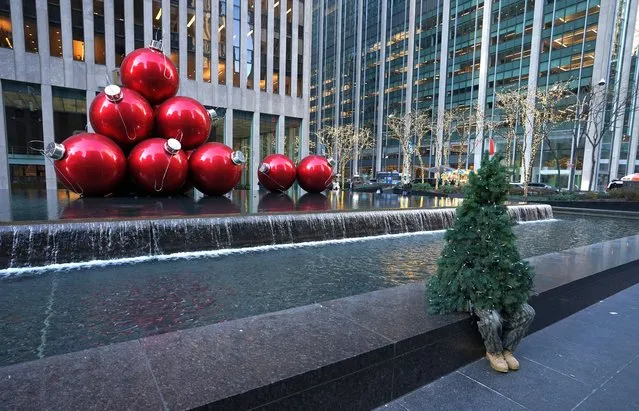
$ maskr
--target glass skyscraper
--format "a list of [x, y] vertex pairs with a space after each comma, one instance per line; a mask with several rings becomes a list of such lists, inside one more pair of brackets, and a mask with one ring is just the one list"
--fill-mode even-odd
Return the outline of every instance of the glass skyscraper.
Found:
[[[596, 148], [598, 161], [591, 162], [592, 146], [583, 138], [576, 142], [576, 155], [571, 155], [574, 130], [569, 122], [557, 128], [534, 159], [532, 180], [568, 187], [571, 167], [575, 167], [574, 185], [587, 188], [591, 168], [596, 168], [595, 185], [604, 186], [609, 179], [638, 171], [639, 115], [637, 111], [637, 56], [639, 45], [637, 18], [638, 0], [579, 0], [575, 1], [495, 0], [488, 2], [481, 0], [319, 0], [313, 3], [313, 47], [311, 77], [311, 135], [322, 127], [349, 124], [370, 128], [376, 138], [376, 148], [363, 153], [352, 165], [353, 173], [369, 174], [401, 168], [401, 154], [397, 142], [390, 139], [386, 121], [389, 115], [399, 116], [409, 111], [420, 110], [432, 117], [435, 133], [442, 133], [442, 122], [446, 111], [461, 109], [469, 113], [481, 113], [487, 123], [499, 116], [495, 93], [512, 88], [527, 90], [547, 89], [558, 83], [567, 83], [575, 95], [600, 87], [607, 87], [615, 94], [609, 104], [627, 104], [626, 113], [618, 118], [617, 125], [606, 130], [602, 143]], [[455, 167], [461, 161], [464, 167], [478, 166], [492, 132], [480, 120], [467, 136], [456, 136], [448, 163]], [[421, 155], [425, 164], [434, 165], [434, 152], [431, 139], [416, 150], [415, 156]], [[498, 149], [503, 143], [495, 137]]]

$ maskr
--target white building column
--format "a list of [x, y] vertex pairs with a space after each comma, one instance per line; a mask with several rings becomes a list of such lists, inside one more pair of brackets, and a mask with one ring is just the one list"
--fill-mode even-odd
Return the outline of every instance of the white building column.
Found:
[[[608, 80], [609, 58], [615, 22], [615, 8], [616, 0], [602, 0], [599, 15], [597, 38], [595, 45], [595, 60], [593, 64], [591, 90], [596, 90], [602, 86], [597, 85], [601, 79]], [[586, 138], [583, 157], [583, 164], [581, 185], [580, 190], [588, 190], [591, 182], [591, 171], [596, 168], [598, 160], [593, 163], [592, 160], [593, 147]], [[592, 188], [596, 189], [598, 176], [594, 174]], [[593, 93], [594, 98], [602, 98], [603, 96], [601, 92]], [[592, 123], [585, 126], [591, 129], [587, 132], [592, 134]], [[600, 102], [593, 102], [593, 107], [600, 107]], [[600, 142], [597, 151], [602, 146]]]
[[[522, 154], [524, 157], [523, 166], [528, 167], [534, 159], [531, 158], [532, 152], [533, 130], [534, 120], [534, 105], [536, 98], [539, 74], [539, 63], [541, 48], [541, 34], [543, 27], [543, 10], [544, 2], [535, 2], [531, 47], [529, 71], [527, 90], [527, 106], [526, 121], [524, 135], [526, 149]], [[521, 183], [525, 177], [525, 172], [521, 172]], [[532, 181], [532, 175], [527, 177]]]
[[[110, 78], [111, 74], [115, 68], [115, 33], [114, 4], [114, 0], [104, 0], [104, 26], [105, 36], [106, 64], [107, 74]], [[92, 30], [91, 34], [93, 34]]]
[[273, 60], [272, 56], [274, 48], [274, 0], [268, 0], [267, 5], [268, 8], [267, 13], [267, 49], [270, 52], [266, 55], [272, 57], [267, 59], [266, 74], [266, 93], [272, 93], [273, 85]]
[[[249, 178], [250, 190], [259, 190], [257, 171], [261, 160], [259, 147], [260, 141], [260, 114], [258, 109], [253, 114], [251, 132], [249, 160], [245, 167], [249, 167]], [[258, 93], [259, 91], [259, 85], [258, 87]]]
[[[630, 84], [630, 73], [632, 58], [632, 52], [633, 42], [635, 35], [639, 35], [639, 32], [635, 32], [636, 19], [637, 15], [637, 4], [630, 4], [625, 7], [629, 7], [626, 25], [626, 32], [623, 34], [625, 38], [621, 66], [619, 94], [616, 98], [615, 104], [620, 106], [625, 104], [629, 93], [632, 95], [633, 90], [629, 90]], [[621, 112], [616, 121], [612, 149], [612, 156], [610, 164], [609, 178], [612, 179], [623, 176], [618, 176], [618, 171], [621, 147], [623, 136], [623, 128], [626, 110], [616, 109]]]
[[134, 13], [134, 2], [130, 1], [124, 1], [124, 12], [125, 46], [125, 53], [128, 54], [134, 50], [135, 46]]
[[247, 87], [247, 57], [248, 53], [247, 49], [248, 41], [248, 1], [241, 1], [240, 12], [240, 37], [239, 41], [240, 49], [240, 89], [244, 91]]
[[224, 122], [224, 144], [232, 148], [233, 146], [233, 111], [231, 108], [227, 108], [225, 113]]
[[334, 76], [333, 75], [334, 82], [333, 86], [335, 91], [334, 93], [333, 122], [333, 127], [338, 127], [341, 123], [341, 106], [342, 84], [343, 75], [342, 56], [342, 43], [344, 40], [342, 34], [342, 16], [343, 0], [337, 0], [336, 21], [336, 34], [334, 39], [336, 46], [336, 53]]
[[10, 190], [10, 174], [8, 158], [8, 143], [6, 122], [5, 107], [4, 103], [2, 82], [0, 80], [0, 190]]
[[631, 139], [629, 149], [627, 173], [630, 174], [635, 172], [637, 151], [639, 142], [639, 112], [636, 110], [639, 110], [639, 70], [637, 70], [633, 81], [635, 86], [633, 92], [635, 96], [634, 105], [634, 110], [631, 111], [630, 116], [629, 128], [631, 131]]
[[[491, 34], [492, 0], [488, 0], [484, 2], [484, 7], [482, 19], [482, 26], [479, 75], [477, 111], [478, 116], [476, 137], [474, 143], [474, 169], [477, 170], [481, 167], [483, 152], [485, 133], [485, 113], [486, 99], [488, 83], [489, 59], [489, 51]], [[543, 6], [544, 2], [538, 0], [535, 4], [536, 9], [540, 8], [543, 15]], [[531, 70], [533, 70], [533, 64], [531, 63]], [[537, 69], [539, 64], [534, 64]], [[448, 20], [445, 15], [444, 21]]]
[[72, 30], [71, 7], [70, 0], [60, 0], [61, 38], [62, 36], [62, 48], [64, 67], [64, 84], [71, 87], [74, 83], [73, 54], [73, 41]]
[[171, 54], [171, 30], [170, 26], [171, 12], [171, 5], [170, 0], [162, 0], [162, 13], [161, 17], [162, 27], [162, 33], [163, 51], [169, 58]]
[[[438, 95], [437, 118], [437, 127], [436, 131], [437, 145], [443, 150], [443, 131], [446, 99], [448, 46], [448, 40], [450, 28], [450, 0], [444, 0], [443, 4], [441, 44], [439, 68], [439, 79], [438, 83], [439, 89]], [[484, 15], [488, 14], [490, 17], [491, 4], [491, 0], [486, 0], [484, 4]], [[485, 45], [487, 55], [489, 42], [482, 41], [482, 51]], [[478, 121], [478, 135], [482, 124]], [[480, 96], [481, 94], [481, 84], [480, 86]]]
[[232, 1], [227, 0], [226, 11], [226, 42], [225, 46], [226, 50], [226, 79], [227, 101], [228, 106], [230, 107], [233, 101], [232, 97], [234, 62], [233, 56], [234, 50], [233, 36], [234, 30], [234, 9]]
[[297, 77], [298, 69], [297, 71], [298, 57], [298, 42], [299, 20], [299, 0], [293, 0], [292, 9], [293, 16], [292, 17], [292, 32], [291, 55], [291, 86], [290, 88], [292, 98], [297, 98]]
[[187, 16], [187, 1], [180, 1], [178, 8], [178, 36], [179, 58], [179, 64], [178, 64], [180, 84], [180, 90], [184, 90], [184, 84], [188, 79], [188, 66], [187, 59], [188, 61], [187, 42], [187, 25], [188, 21]]
[[[96, 95], [97, 88], [94, 70], [95, 63], [94, 54], [94, 32], [93, 9], [93, 2], [90, 0], [83, 0], [83, 22], [84, 32], [85, 54], [86, 80], [86, 112], [88, 113], [91, 105]], [[88, 131], [93, 132], [90, 122], [87, 121]]]
[[380, 57], [378, 86], [377, 109], [377, 116], [376, 149], [376, 163], [375, 168], [377, 172], [381, 172], [383, 140], [383, 133], [385, 121], [384, 114], [384, 93], [385, 79], [386, 41], [388, 0], [382, 0], [381, 7], [381, 13], [380, 42], [381, 46], [380, 53]]
[[416, 1], [410, 1], [409, 8], [409, 19], [408, 50], [407, 68], [408, 68], [406, 80], [406, 99], [404, 112], [408, 113], [412, 111], [412, 96], [414, 81], [413, 82], [414, 72], [415, 38], [416, 8]]
[[279, 115], [277, 120], [276, 127], [276, 154], [284, 154], [285, 148], [285, 115]]
[[[195, 80], [199, 83], [203, 82], [203, 31], [204, 17], [205, 19], [203, 8], [203, 0], [196, 0], [195, 3]], [[211, 66], [211, 76], [213, 76], [212, 64]]]
[[[324, 54], [325, 46], [324, 41], [326, 34], [324, 31], [325, 9], [324, 4], [324, 0], [319, 0], [318, 25], [318, 37], [319, 41], [318, 48], [319, 50], [318, 55], [316, 85], [317, 90], [316, 93], [316, 110], [315, 115], [316, 131], [320, 130], [322, 126], [323, 100], [324, 62]], [[321, 152], [320, 142], [316, 140], [315, 154], [320, 154]]]
[[213, 89], [215, 89], [215, 85], [219, 83], [218, 79], [219, 67], [219, 45], [218, 41], [219, 33], [219, 4], [218, 0], [211, 0], [211, 37], [210, 41], [211, 45], [211, 84], [213, 85]]
[[[304, 58], [303, 64], [302, 93], [302, 98], [304, 106], [304, 115], [301, 128], [300, 154], [300, 160], [309, 154], [310, 124], [310, 72], [311, 58]], [[312, 12], [313, 2], [304, 1], [304, 32], [303, 34], [304, 42], [303, 56], [311, 56], [312, 44]]]
[[[355, 87], [356, 89], [354, 107], [354, 123], [356, 128], [360, 129], [361, 124], [360, 123], [361, 87], [361, 75], [362, 69], [361, 65], [362, 55], [365, 52], [362, 50], [363, 26], [363, 0], [358, 0], [357, 7], [357, 21], [356, 48], [356, 59]], [[360, 153], [356, 148], [353, 158], [353, 168], [356, 174], [359, 174], [359, 159]]]
[[286, 18], [287, 2], [284, 0], [280, 0], [280, 37], [279, 76], [278, 83], [279, 85], [277, 93], [281, 95], [285, 97], [286, 64], [286, 43], [287, 29]]
[[24, 34], [22, 0], [11, 0], [10, 3], [13, 46], [13, 51], [14, 55], [16, 80], [21, 81], [26, 81], [26, 60]]
[[38, 52], [40, 60], [40, 80], [41, 84], [49, 84], [51, 83], [49, 75], [50, 67], [49, 69], [50, 49], [49, 33], [48, 10], [47, 0], [36, 0], [37, 25], [38, 45]]
[[153, 21], [155, 17], [152, 13], [153, 11], [153, 0], [144, 0], [143, 9], [143, 18], [144, 42], [145, 46], [150, 45], [155, 33], [153, 31]]
[[[54, 129], [53, 107], [52, 94], [52, 86], [42, 84], [41, 89], [42, 126], [43, 130], [43, 142], [45, 147], [49, 144], [55, 142]], [[45, 183], [47, 191], [57, 189], [57, 182], [53, 162], [45, 158]]]

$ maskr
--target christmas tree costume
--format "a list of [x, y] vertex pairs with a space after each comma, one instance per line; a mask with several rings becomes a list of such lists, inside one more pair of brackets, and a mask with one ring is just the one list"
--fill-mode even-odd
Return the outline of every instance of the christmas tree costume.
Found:
[[501, 372], [518, 369], [519, 364], [512, 354], [527, 331], [535, 315], [534, 309], [527, 303], [533, 284], [533, 270], [520, 256], [516, 248], [511, 221], [504, 203], [509, 186], [505, 168], [500, 165], [501, 156], [497, 156], [491, 160], [485, 157], [477, 174], [471, 172], [464, 202], [457, 210], [455, 223], [445, 234], [445, 246], [438, 261], [436, 274], [430, 279], [427, 294], [431, 313], [442, 314], [465, 310], [470, 305], [478, 319], [478, 329], [484, 340], [488, 358], [493, 368]]

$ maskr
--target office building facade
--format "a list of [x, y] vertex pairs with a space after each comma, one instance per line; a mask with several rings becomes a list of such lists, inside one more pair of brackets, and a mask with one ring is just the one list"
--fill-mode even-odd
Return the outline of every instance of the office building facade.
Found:
[[[461, 107], [471, 113], [481, 113], [486, 122], [494, 120], [500, 113], [494, 102], [499, 91], [516, 88], [531, 91], [550, 88], [557, 83], [567, 83], [576, 95], [604, 86], [615, 92], [611, 104], [627, 104], [627, 110], [604, 135], [602, 144], [595, 148], [597, 161], [590, 160], [593, 147], [583, 138], [572, 147], [574, 131], [569, 123], [557, 128], [534, 160], [532, 180], [568, 187], [570, 178], [574, 178], [573, 186], [588, 188], [591, 168], [596, 167], [594, 187], [605, 185], [609, 179], [639, 170], [639, 133], [637, 52], [639, 45], [637, 18], [638, 0], [579, 0], [575, 1], [493, 0], [317, 0], [313, 6], [313, 47], [311, 81], [311, 134], [324, 127], [351, 123], [372, 130], [377, 145], [353, 162], [353, 173], [371, 174], [401, 168], [401, 155], [397, 142], [390, 139], [386, 118], [418, 110], [432, 115], [435, 133], [442, 133], [442, 122], [446, 112]], [[457, 136], [458, 154], [450, 154], [449, 163], [454, 167], [463, 162], [463, 168], [478, 166], [492, 132], [482, 121], [466, 136]], [[416, 149], [426, 164], [435, 165], [432, 142]], [[503, 143], [496, 137], [498, 151]]]
[[38, 149], [50, 142], [60, 142], [77, 131], [90, 130], [87, 118], [88, 109], [96, 95], [110, 82], [119, 83], [118, 67], [127, 53], [150, 44], [153, 39], [162, 39], [165, 54], [174, 62], [179, 71], [180, 83], [178, 94], [195, 98], [208, 108], [215, 108], [218, 115], [211, 130], [210, 141], [222, 142], [247, 153], [248, 163], [240, 184], [245, 188], [257, 188], [257, 168], [261, 159], [272, 152], [284, 153], [295, 159], [307, 154], [309, 126], [310, 59], [305, 59], [311, 52], [312, 1], [298, 0], [0, 0], [0, 85], [0, 190], [30, 188], [54, 190], [58, 187], [53, 164], [40, 155]]

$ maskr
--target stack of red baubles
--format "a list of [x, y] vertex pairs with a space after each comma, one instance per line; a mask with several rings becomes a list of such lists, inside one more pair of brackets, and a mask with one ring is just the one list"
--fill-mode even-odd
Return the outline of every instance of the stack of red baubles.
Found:
[[[69, 189], [85, 196], [141, 193], [153, 195], [176, 195], [194, 187], [206, 195], [222, 195], [232, 190], [240, 180], [245, 160], [244, 154], [220, 143], [208, 142], [213, 116], [197, 101], [188, 97], [176, 96], [179, 85], [178, 72], [171, 60], [161, 51], [161, 42], [154, 42], [150, 47], [136, 50], [125, 57], [120, 67], [122, 86], [108, 85], [92, 102], [89, 112], [89, 120], [95, 132], [72, 135], [60, 144], [52, 143], [45, 149], [45, 154], [55, 161], [55, 168], [59, 181]], [[297, 168], [287, 156], [275, 154], [265, 158], [259, 168], [258, 177], [263, 186], [272, 191], [284, 191], [291, 187], [297, 177], [301, 187], [308, 191], [323, 191], [332, 180], [332, 164], [325, 157], [309, 156], [302, 160]]]

